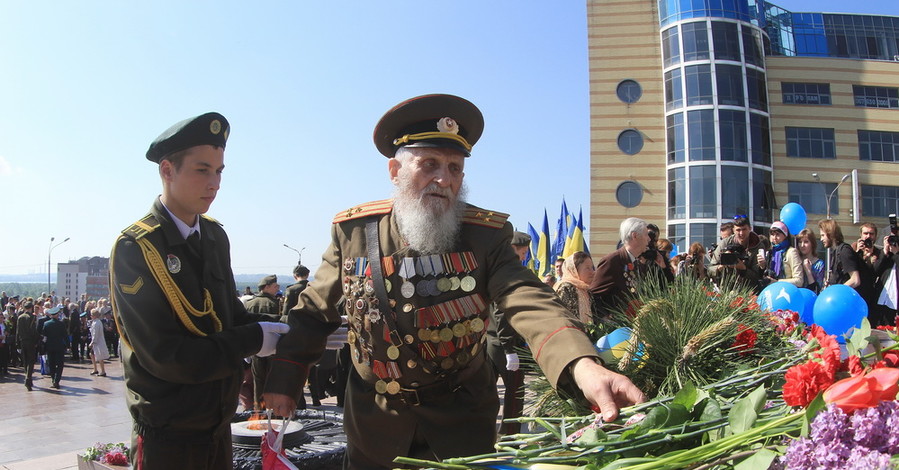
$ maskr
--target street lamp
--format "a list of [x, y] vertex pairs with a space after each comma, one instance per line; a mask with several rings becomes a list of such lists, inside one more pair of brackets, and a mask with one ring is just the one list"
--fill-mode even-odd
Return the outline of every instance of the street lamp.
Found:
[[[831, 202], [832, 198], [837, 191], [841, 184], [851, 177], [852, 173], [851, 172], [844, 175], [834, 189], [829, 195], [826, 195], [826, 219], [831, 220]], [[831, 268], [830, 264], [831, 262], [831, 248], [827, 246], [826, 250], [825, 271], [829, 279]], [[813, 178], [821, 185], [822, 190], [822, 194], [826, 194], [826, 187], [820, 180], [818, 173], [812, 173]]]
[[283, 244], [283, 246], [291, 250], [296, 252], [298, 255], [298, 265], [302, 265], [302, 251], [305, 250], [305, 246], [299, 250], [296, 249], [286, 244]]
[[53, 243], [56, 237], [51, 237], [50, 239], [48, 251], [48, 286], [47, 293], [49, 297], [51, 290], [51, 281], [50, 277], [51, 277], [50, 273], [51, 265], [51, 254], [53, 249], [66, 242], [71, 238], [68, 237], [62, 241], [53, 246]]

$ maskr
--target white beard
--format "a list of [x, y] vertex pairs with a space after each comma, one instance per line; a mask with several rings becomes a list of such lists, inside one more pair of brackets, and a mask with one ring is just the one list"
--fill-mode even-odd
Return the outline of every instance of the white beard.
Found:
[[[451, 252], [456, 244], [461, 228], [461, 219], [465, 209], [466, 186], [463, 184], [457, 197], [453, 196], [450, 188], [442, 189], [435, 184], [430, 185], [418, 194], [408, 180], [401, 178], [395, 189], [393, 209], [396, 215], [398, 228], [405, 241], [411, 249], [421, 254], [437, 254]], [[448, 198], [446, 200], [424, 195], [435, 192], [442, 193]]]

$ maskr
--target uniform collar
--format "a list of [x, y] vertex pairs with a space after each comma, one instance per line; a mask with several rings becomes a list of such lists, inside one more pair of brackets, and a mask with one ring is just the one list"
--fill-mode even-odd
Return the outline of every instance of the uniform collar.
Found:
[[160, 198], [158, 200], [176, 226], [179, 232], [185, 240], [194, 232], [198, 232], [202, 238], [202, 234], [200, 231], [200, 215], [197, 216], [196, 222], [193, 226], [189, 226], [173, 214]]

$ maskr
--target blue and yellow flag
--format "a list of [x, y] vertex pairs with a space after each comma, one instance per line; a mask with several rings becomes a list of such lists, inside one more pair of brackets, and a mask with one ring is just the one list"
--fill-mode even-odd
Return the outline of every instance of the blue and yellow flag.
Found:
[[589, 254], [589, 251], [584, 236], [585, 229], [584, 228], [583, 221], [582, 208], [581, 208], [578, 215], [571, 225], [563, 252], [562, 256], [566, 258], [578, 251], [582, 251]]
[[539, 235], [534, 227], [528, 222], [528, 233], [531, 238], [529, 253], [528, 254], [527, 267], [531, 270], [537, 273], [540, 267], [540, 264], [537, 258], [539, 239]]
[[567, 206], [563, 196], [561, 208], [560, 216], [557, 222], [557, 230], [555, 239], [551, 248], [550, 258], [550, 262], [554, 264], [556, 259], [562, 255], [565, 247], [568, 230], [570, 223], [570, 214], [568, 213]]
[[551, 261], [551, 251], [548, 221], [546, 210], [544, 210], [544, 216], [542, 230], [539, 234], [539, 241], [537, 247], [536, 261], [540, 264], [537, 272], [540, 277], [552, 271], [553, 267], [553, 261]]

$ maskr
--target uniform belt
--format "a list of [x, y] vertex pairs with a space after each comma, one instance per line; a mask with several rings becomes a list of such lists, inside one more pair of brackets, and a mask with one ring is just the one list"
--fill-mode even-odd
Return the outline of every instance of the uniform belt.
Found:
[[432, 383], [418, 387], [400, 388], [399, 392], [393, 395], [388, 394], [384, 395], [389, 401], [393, 400], [402, 402], [407, 405], [412, 406], [418, 406], [424, 403], [434, 402], [434, 400], [455, 392], [461, 388], [465, 381], [472, 377], [475, 373], [479, 371], [485, 362], [486, 355], [483, 348], [479, 354], [474, 357], [466, 368], [461, 370], [454, 374], [449, 375]]

